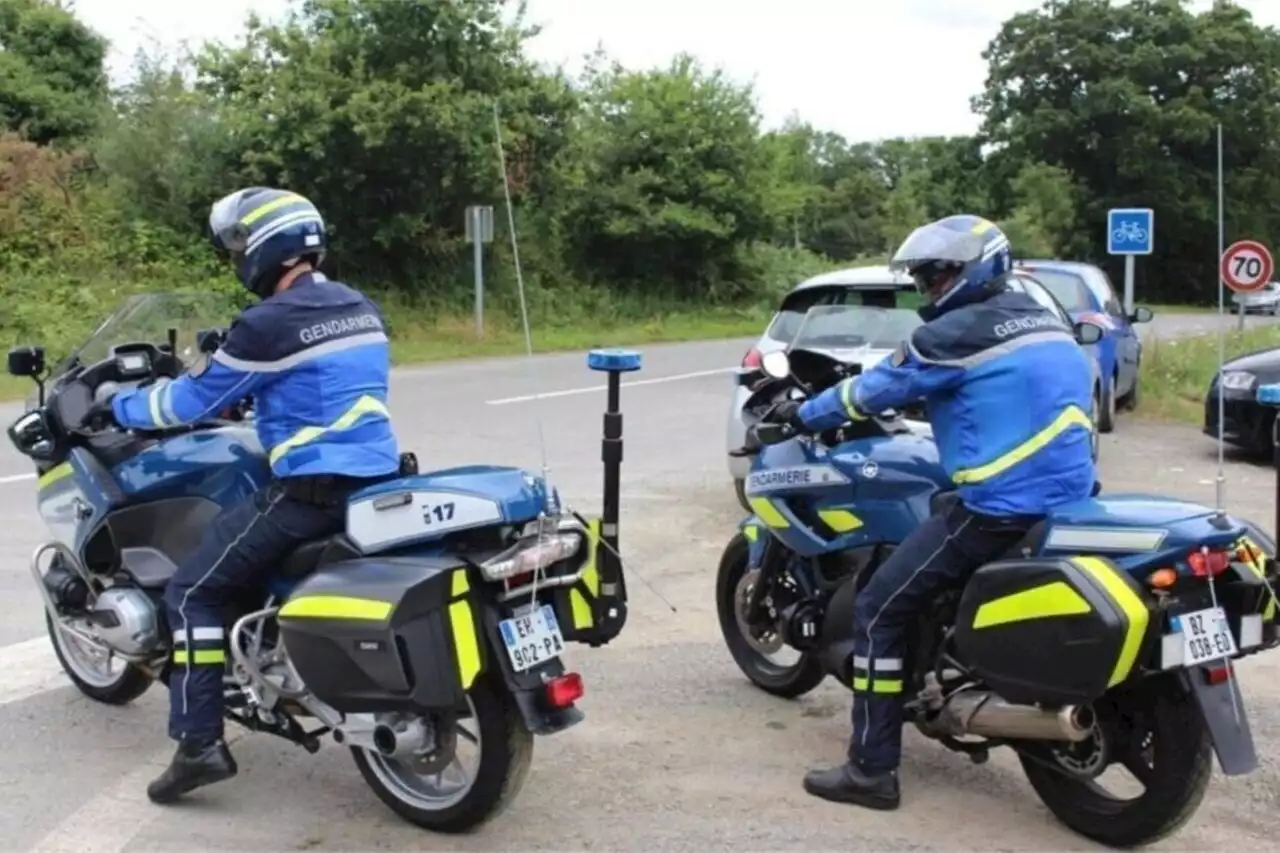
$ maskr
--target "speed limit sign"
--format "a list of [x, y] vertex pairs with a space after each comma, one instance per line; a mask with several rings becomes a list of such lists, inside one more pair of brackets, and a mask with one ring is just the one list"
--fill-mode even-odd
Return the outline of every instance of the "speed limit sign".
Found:
[[1222, 279], [1229, 288], [1235, 292], [1250, 292], [1262, 289], [1271, 279], [1274, 272], [1274, 260], [1269, 250], [1260, 242], [1249, 240], [1241, 240], [1228, 247], [1221, 258], [1220, 271]]

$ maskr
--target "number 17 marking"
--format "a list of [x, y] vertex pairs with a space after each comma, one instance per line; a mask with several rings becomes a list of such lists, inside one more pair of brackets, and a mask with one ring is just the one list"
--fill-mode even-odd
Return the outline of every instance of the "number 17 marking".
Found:
[[436, 521], [441, 522], [450, 520], [454, 517], [455, 505], [452, 501], [432, 506], [424, 506], [424, 520], [428, 525]]

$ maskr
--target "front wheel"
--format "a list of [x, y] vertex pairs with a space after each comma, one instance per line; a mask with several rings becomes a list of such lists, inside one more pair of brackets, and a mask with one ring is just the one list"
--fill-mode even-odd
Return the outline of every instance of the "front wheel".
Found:
[[508, 691], [483, 677], [475, 682], [467, 696], [469, 716], [458, 718], [448, 739], [453, 741], [447, 761], [422, 763], [389, 758], [378, 752], [353, 746], [352, 755], [363, 777], [382, 802], [407, 821], [430, 831], [453, 834], [467, 832], [503, 813], [521, 790], [532, 761], [533, 737]]
[[151, 676], [109, 653], [100, 651], [59, 626], [46, 612], [46, 626], [59, 664], [80, 692], [90, 699], [109, 705], [125, 705], [137, 699], [149, 689], [153, 681]]
[[[1024, 755], [1020, 759], [1030, 783], [1050, 811], [1067, 827], [1087, 838], [1112, 847], [1139, 847], [1173, 834], [1193, 816], [1206, 793], [1212, 772], [1213, 756], [1211, 738], [1196, 701], [1170, 676], [1132, 694], [1132, 699], [1099, 707], [1095, 737], [1055, 752], [1047, 764]], [[1143, 793], [1128, 797], [1100, 784], [1112, 768], [1122, 768], [1142, 786]], [[1130, 782], [1122, 777], [1115, 782]]]
[[747, 603], [759, 575], [758, 571], [748, 571], [748, 541], [740, 532], [731, 540], [722, 557], [717, 578], [717, 611], [724, 640], [736, 664], [751, 682], [770, 694], [785, 698], [795, 698], [811, 691], [824, 680], [826, 672], [813, 654], [798, 654], [798, 660], [786, 664], [774, 658], [786, 649], [778, 626], [749, 625], [745, 617]]

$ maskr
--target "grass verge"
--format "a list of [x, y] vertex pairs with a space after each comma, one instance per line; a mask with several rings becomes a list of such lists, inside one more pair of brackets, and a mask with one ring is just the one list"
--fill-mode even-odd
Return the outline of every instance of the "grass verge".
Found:
[[[1219, 368], [1219, 337], [1216, 333], [1165, 339], [1154, 338], [1144, 344], [1143, 361], [1141, 372], [1141, 398], [1137, 413], [1144, 417], [1200, 424], [1203, 419], [1203, 403], [1211, 382]], [[1273, 348], [1280, 345], [1280, 329], [1269, 326], [1228, 332], [1225, 341], [1226, 360], [1230, 360], [1252, 352]]]
[[[651, 343], [707, 340], [759, 335], [772, 315], [771, 311], [756, 307], [738, 310], [714, 309], [699, 312], [675, 311], [609, 325], [547, 326], [532, 325], [533, 349], [539, 353], [585, 349], [599, 346], [630, 346]], [[520, 355], [525, 352], [524, 334], [518, 322], [505, 317], [488, 316], [483, 339], [477, 339], [473, 317], [436, 317], [429, 321], [397, 316], [393, 322], [392, 358], [396, 366], [468, 358]], [[31, 381], [3, 375], [0, 379], [0, 400], [22, 399], [32, 391]]]

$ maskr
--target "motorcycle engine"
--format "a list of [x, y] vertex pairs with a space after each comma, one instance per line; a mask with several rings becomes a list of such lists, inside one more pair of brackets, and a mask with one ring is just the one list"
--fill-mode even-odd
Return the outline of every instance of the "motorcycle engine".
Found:
[[160, 626], [156, 606], [145, 592], [132, 587], [111, 587], [101, 593], [89, 612], [87, 621], [92, 625], [99, 638], [108, 646], [127, 656], [137, 656], [148, 655], [157, 649], [160, 643]]

